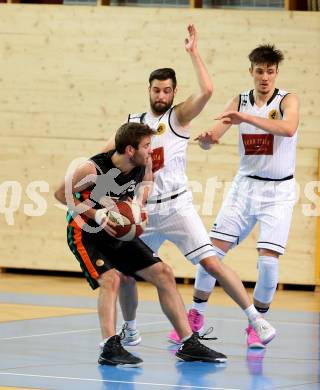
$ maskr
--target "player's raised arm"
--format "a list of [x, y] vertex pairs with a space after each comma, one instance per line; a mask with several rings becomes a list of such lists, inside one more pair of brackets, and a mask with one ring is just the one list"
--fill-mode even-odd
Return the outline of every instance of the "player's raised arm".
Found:
[[178, 120], [181, 126], [187, 126], [191, 120], [195, 118], [202, 110], [210, 98], [213, 92], [213, 85], [211, 79], [202, 59], [198, 52], [197, 45], [197, 31], [194, 25], [188, 25], [188, 36], [185, 40], [185, 50], [189, 53], [197, 78], [200, 90], [192, 95], [184, 102], [179, 104], [175, 109]]
[[[195, 138], [199, 143], [200, 147], [204, 149], [208, 149], [210, 144], [211, 145], [219, 143], [219, 139], [223, 136], [226, 131], [230, 128], [232, 124], [228, 123], [224, 123], [223, 120], [215, 120], [212, 127], [208, 130], [201, 133]], [[238, 109], [239, 101], [239, 96], [237, 96], [227, 103], [224, 111], [234, 111]]]

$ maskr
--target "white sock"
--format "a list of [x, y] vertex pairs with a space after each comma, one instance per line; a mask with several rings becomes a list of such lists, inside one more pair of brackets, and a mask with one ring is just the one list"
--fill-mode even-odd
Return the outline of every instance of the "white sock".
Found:
[[125, 321], [126, 325], [127, 323], [127, 328], [132, 330], [136, 330], [136, 319], [128, 321]]
[[109, 339], [111, 337], [108, 337], [104, 339], [99, 343], [100, 348], [103, 348], [105, 344]]
[[261, 316], [261, 315], [256, 309], [253, 304], [244, 310], [244, 311], [247, 316], [249, 321], [254, 321], [256, 318]]
[[188, 340], [192, 335], [192, 332], [191, 334], [181, 339], [181, 342], [184, 342]]
[[197, 310], [200, 314], [204, 315], [206, 308], [208, 302], [204, 302], [198, 303], [193, 301], [192, 304], [192, 309], [193, 309]]

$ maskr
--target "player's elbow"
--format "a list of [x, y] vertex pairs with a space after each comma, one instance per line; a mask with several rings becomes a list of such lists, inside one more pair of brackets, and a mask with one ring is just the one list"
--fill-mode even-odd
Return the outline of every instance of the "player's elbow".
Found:
[[204, 97], [208, 100], [210, 99], [214, 91], [213, 85], [211, 84], [212, 85], [207, 85], [204, 91], [203, 92]]
[[294, 128], [291, 127], [287, 129], [286, 134], [287, 137], [293, 137], [295, 134], [297, 130], [298, 129]]
[[65, 194], [63, 190], [62, 192], [61, 189], [57, 189], [54, 193], [54, 195], [55, 199], [59, 201], [60, 203], [65, 204], [66, 204]]
[[298, 122], [296, 121], [285, 121], [284, 119], [283, 124], [283, 128], [284, 136], [287, 137], [293, 137], [295, 134], [298, 128]]

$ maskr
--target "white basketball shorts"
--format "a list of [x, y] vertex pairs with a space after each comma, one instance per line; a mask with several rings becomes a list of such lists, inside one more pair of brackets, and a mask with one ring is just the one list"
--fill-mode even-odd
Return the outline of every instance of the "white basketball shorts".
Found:
[[265, 181], [249, 178], [238, 174], [234, 179], [229, 192], [221, 207], [209, 236], [218, 239], [230, 242], [235, 246], [245, 238], [246, 238], [258, 221], [259, 227], [259, 234], [257, 244], [257, 249], [270, 249], [280, 254], [284, 253], [287, 241], [291, 223], [293, 208], [296, 199], [295, 192], [295, 179], [283, 181]]
[[192, 203], [192, 194], [188, 191], [175, 198], [161, 203], [147, 205], [148, 215], [148, 223], [145, 231], [140, 237], [144, 242], [148, 246], [157, 254], [158, 250], [165, 240], [170, 241], [175, 244], [184, 256], [194, 264], [207, 257], [215, 255], [215, 252], [212, 247], [210, 239], [201, 219], [200, 218]]

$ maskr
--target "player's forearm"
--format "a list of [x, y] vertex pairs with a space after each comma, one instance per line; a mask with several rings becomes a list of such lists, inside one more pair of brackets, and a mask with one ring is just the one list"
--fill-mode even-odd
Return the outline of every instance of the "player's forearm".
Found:
[[176, 106], [176, 112], [177, 118], [181, 126], [187, 126], [193, 119], [199, 115], [207, 103], [210, 98], [212, 94], [213, 90], [211, 79], [199, 55], [194, 52], [190, 53], [190, 54], [196, 73], [200, 90], [191, 95], [186, 101]]
[[154, 176], [152, 170], [152, 164], [150, 159], [150, 163], [146, 166], [145, 174], [143, 180], [139, 185], [139, 190], [136, 194], [138, 200], [142, 205], [146, 204], [148, 198], [152, 191], [153, 185]]
[[230, 129], [231, 125], [225, 125], [221, 122], [219, 120], [219, 123], [215, 124], [209, 132], [213, 142], [219, 141], [222, 136]]
[[90, 200], [81, 201], [76, 197], [74, 193], [70, 194], [66, 194], [65, 192], [60, 191], [56, 191], [55, 195], [56, 199], [60, 201], [62, 204], [66, 205], [68, 209], [74, 216], [79, 215], [83, 215], [90, 219], [95, 219], [95, 216], [96, 210], [92, 208], [92, 205]]
[[243, 118], [245, 122], [270, 133], [276, 135], [287, 137], [291, 137], [296, 133], [297, 128], [294, 124], [289, 121], [285, 120], [275, 120], [263, 118], [246, 114], [244, 114]]
[[213, 91], [213, 84], [210, 76], [203, 61], [198, 52], [199, 51], [193, 51], [195, 52], [190, 52], [190, 57], [195, 71], [200, 89], [199, 93], [197, 95], [205, 99], [208, 101], [212, 95]]
[[136, 197], [135, 200], [143, 206], [147, 203], [147, 199], [148, 199], [152, 191], [153, 185], [153, 181], [143, 181], [140, 185], [139, 192]]

